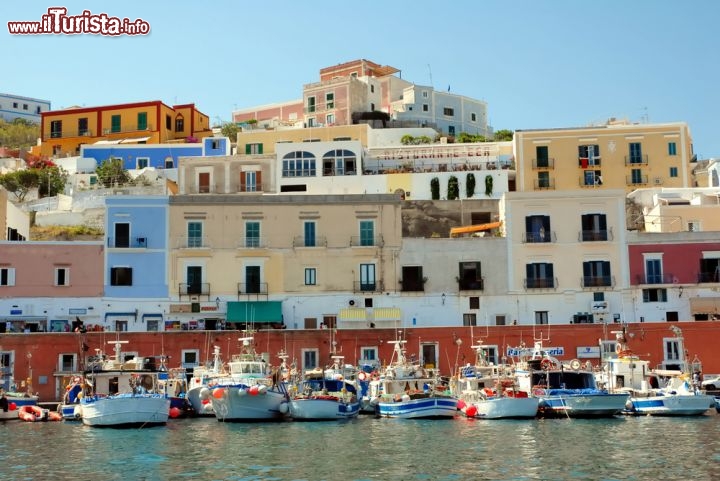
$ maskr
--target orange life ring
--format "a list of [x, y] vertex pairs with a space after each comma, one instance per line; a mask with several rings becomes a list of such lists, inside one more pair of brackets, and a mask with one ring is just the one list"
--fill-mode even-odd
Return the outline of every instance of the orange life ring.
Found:
[[540, 364], [542, 369], [547, 370], [548, 370], [552, 367], [553, 363], [552, 360], [551, 360], [547, 358], [543, 358]]

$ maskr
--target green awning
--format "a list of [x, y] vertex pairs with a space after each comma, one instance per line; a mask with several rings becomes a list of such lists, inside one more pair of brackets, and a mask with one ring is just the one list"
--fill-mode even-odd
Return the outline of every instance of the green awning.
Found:
[[263, 301], [235, 302], [231, 301], [227, 303], [227, 314], [226, 318], [227, 322], [262, 323], [282, 323], [282, 301]]

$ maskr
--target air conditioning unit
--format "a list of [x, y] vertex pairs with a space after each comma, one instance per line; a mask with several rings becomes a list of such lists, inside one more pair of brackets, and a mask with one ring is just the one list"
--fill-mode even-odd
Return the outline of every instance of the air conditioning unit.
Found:
[[606, 301], [593, 301], [590, 306], [592, 314], [593, 313], [607, 313], [608, 311], [608, 302]]

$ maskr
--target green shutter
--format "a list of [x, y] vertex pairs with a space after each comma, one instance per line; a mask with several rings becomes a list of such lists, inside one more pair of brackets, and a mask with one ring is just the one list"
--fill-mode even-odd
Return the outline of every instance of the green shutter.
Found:
[[247, 154], [251, 154], [251, 146], [250, 144], [246, 144], [245, 147], [245, 153]]

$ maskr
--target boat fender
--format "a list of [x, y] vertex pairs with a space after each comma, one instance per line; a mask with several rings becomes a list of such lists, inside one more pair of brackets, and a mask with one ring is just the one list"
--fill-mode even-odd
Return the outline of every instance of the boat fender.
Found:
[[202, 387], [199, 393], [199, 396], [201, 400], [205, 400], [209, 399], [211, 392], [207, 387]]
[[283, 414], [287, 414], [289, 410], [289, 406], [288, 403], [284, 402], [279, 405], [279, 412]]
[[362, 381], [366, 381], [368, 376], [366, 375], [368, 374], [363, 371], [361, 371], [358, 375], [358, 380]]
[[247, 394], [247, 390], [242, 388], [238, 388], [237, 392], [238, 396], [238, 397], [242, 397], [246, 395]]
[[263, 395], [267, 393], [267, 389], [268, 389], [266, 385], [262, 385], [258, 387], [258, 394]]

